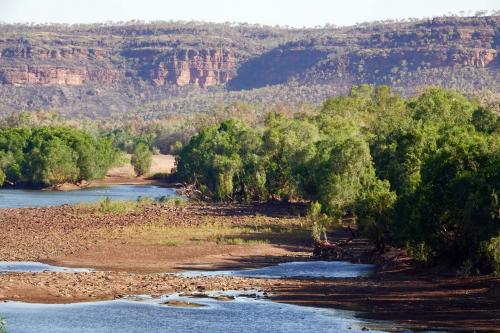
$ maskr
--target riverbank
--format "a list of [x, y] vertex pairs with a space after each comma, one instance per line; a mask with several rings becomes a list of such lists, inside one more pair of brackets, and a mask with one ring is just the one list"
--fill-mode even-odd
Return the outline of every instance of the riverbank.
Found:
[[[89, 206], [66, 206], [31, 209], [0, 209], [0, 260], [39, 261], [69, 267], [87, 267], [104, 271], [85, 273], [18, 273], [0, 274], [0, 300], [55, 303], [110, 299], [130, 294], [161, 294], [202, 290], [235, 289], [239, 290], [258, 289], [272, 293], [271, 300], [302, 305], [338, 308], [359, 311], [360, 316], [397, 322], [403, 327], [477, 331], [493, 331], [500, 326], [499, 279], [492, 277], [458, 278], [418, 268], [400, 252], [395, 251], [391, 263], [372, 277], [340, 279], [263, 279], [232, 277], [208, 278], [204, 277], [188, 278], [163, 273], [185, 270], [239, 269], [264, 266], [286, 261], [310, 260], [310, 235], [305, 221], [296, 215], [304, 212], [304, 207], [278, 204], [232, 205], [198, 204], [178, 205], [171, 204], [141, 205], [125, 213], [102, 213]], [[365, 240], [357, 239], [350, 245], [350, 250], [360, 253], [371, 251], [371, 245]], [[338, 240], [347, 237], [347, 233], [338, 232], [333, 236]]]
[[68, 183], [60, 184], [50, 188], [50, 190], [65, 191], [71, 191], [86, 188], [104, 187], [114, 185], [156, 185], [161, 186], [166, 184], [154, 178], [154, 176], [160, 174], [169, 174], [175, 166], [175, 157], [172, 155], [164, 155], [160, 154], [152, 156], [152, 161], [150, 171], [142, 176], [136, 176], [133, 168], [130, 163], [131, 155], [126, 153], [125, 158], [125, 162], [123, 165], [114, 167], [109, 170], [104, 178], [90, 181], [84, 181], [78, 184]]

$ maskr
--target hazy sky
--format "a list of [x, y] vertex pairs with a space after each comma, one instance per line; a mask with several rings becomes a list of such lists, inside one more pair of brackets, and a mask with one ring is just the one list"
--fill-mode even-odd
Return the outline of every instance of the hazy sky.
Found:
[[157, 20], [195, 20], [217, 22], [243, 22], [273, 25], [287, 25], [297, 27], [323, 25], [327, 23], [339, 25], [348, 25], [356, 23], [377, 20], [415, 17], [419, 18], [437, 16], [452, 12], [486, 10], [499, 10], [500, 0], [350, 0], [206, 0], [40, 0], [0, 0], [0, 22], [29, 22], [44, 23], [51, 22], [84, 23], [115, 21], [125, 21], [136, 19], [148, 21]]

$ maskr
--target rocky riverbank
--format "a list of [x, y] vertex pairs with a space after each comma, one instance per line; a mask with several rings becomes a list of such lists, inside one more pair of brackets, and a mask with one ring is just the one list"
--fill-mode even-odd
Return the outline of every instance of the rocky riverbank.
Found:
[[[309, 306], [338, 308], [359, 311], [360, 316], [397, 322], [403, 327], [474, 331], [493, 331], [500, 327], [500, 279], [493, 277], [460, 278], [416, 267], [401, 251], [395, 250], [384, 258], [364, 256], [365, 260], [377, 260], [385, 264], [373, 277], [325, 279], [267, 279], [226, 276], [189, 278], [165, 273], [183, 270], [205, 269], [209, 270], [246, 268], [270, 265], [284, 261], [311, 260], [311, 244], [305, 221], [297, 216], [304, 207], [298, 206], [265, 204], [245, 205], [205, 205], [145, 204], [125, 212], [101, 212], [93, 207], [76, 207], [66, 206], [31, 209], [0, 209], [0, 260], [23, 260], [40, 261], [64, 266], [96, 268], [100, 271], [83, 273], [16, 273], [0, 274], [0, 300], [13, 300], [30, 302], [63, 303], [120, 298], [132, 294], [162, 295], [174, 292], [189, 293], [216, 290], [260, 290], [267, 293], [272, 300]], [[349, 250], [356, 253], [370, 253], [371, 245], [365, 240], [357, 239], [349, 245]], [[338, 232], [334, 237], [338, 240], [348, 237], [348, 233]]]

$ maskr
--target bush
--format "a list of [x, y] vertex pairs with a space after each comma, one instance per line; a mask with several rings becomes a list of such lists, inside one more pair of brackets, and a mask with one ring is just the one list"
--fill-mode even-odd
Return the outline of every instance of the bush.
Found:
[[145, 175], [150, 170], [152, 161], [152, 154], [148, 146], [144, 143], [140, 143], [135, 146], [133, 154], [131, 158], [131, 163], [137, 176]]
[[102, 178], [118, 157], [118, 153], [112, 146], [110, 141], [70, 127], [54, 126], [46, 126], [33, 128], [0, 128], [0, 169], [9, 184], [35, 186], [48, 186], [61, 183]]
[[492, 238], [488, 241], [483, 242], [482, 246], [488, 260], [494, 272], [498, 275], [500, 275], [500, 236], [497, 236]]
[[263, 186], [265, 182], [265, 172], [262, 159], [259, 155], [262, 140], [257, 133], [239, 121], [233, 120], [228, 120], [216, 126], [211, 126], [203, 129], [196, 135], [192, 137], [188, 144], [183, 147], [179, 154], [177, 161], [177, 174], [180, 180], [203, 185], [199, 188], [208, 195], [212, 196], [215, 200], [222, 201], [261, 199], [265, 198], [265, 190]]

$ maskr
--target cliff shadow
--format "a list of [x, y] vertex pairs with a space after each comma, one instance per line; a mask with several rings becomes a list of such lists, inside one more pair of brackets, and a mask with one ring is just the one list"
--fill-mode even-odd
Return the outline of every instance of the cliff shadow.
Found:
[[278, 48], [251, 59], [240, 66], [235, 77], [227, 83], [228, 89], [233, 91], [250, 89], [284, 83], [293, 77], [302, 73], [313, 66], [325, 56], [325, 52], [317, 50], [305, 49], [290, 49]]

